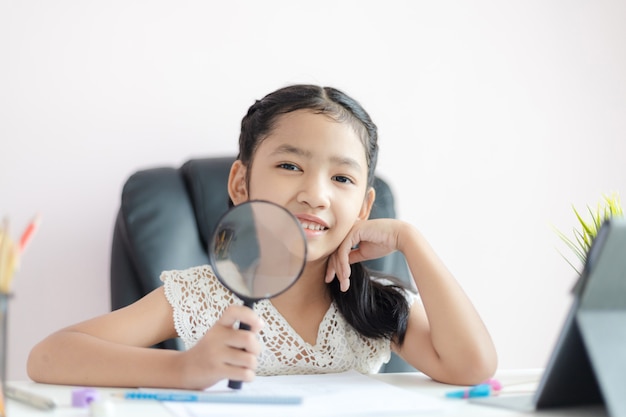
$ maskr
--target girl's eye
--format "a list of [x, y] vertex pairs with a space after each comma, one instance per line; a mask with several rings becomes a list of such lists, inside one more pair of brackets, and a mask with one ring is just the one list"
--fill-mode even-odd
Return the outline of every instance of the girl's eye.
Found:
[[299, 167], [297, 165], [289, 163], [282, 163], [278, 165], [278, 167], [287, 170], [294, 171], [298, 171], [299, 169]]
[[337, 175], [332, 177], [335, 181], [346, 184], [354, 184], [354, 181], [348, 177], [340, 175]]

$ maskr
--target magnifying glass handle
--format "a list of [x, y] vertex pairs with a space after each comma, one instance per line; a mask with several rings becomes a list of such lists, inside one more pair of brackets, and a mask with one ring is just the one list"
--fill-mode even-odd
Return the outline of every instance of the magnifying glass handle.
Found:
[[[229, 388], [234, 389], [241, 389], [242, 385], [242, 381], [230, 380], [229, 379], [228, 386]], [[250, 325], [247, 324], [240, 321], [238, 329], [241, 330], [245, 330], [249, 331], [251, 329]], [[250, 308], [254, 307], [253, 306], [253, 302], [248, 301], [244, 301], [244, 305], [249, 307]]]
[[240, 322], [239, 327], [240, 330], [248, 330], [248, 332], [251, 328], [248, 324]]
[[[230, 380], [229, 379], [228, 386], [229, 388], [234, 389], [241, 389], [242, 387], [242, 381]], [[239, 325], [239, 329], [242, 330], [250, 330], [250, 326], [248, 324], [240, 322]]]

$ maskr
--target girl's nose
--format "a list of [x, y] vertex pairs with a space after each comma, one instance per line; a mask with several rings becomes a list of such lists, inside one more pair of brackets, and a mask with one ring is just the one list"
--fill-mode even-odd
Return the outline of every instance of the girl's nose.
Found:
[[329, 206], [330, 198], [329, 183], [321, 176], [308, 176], [302, 183], [302, 187], [298, 194], [298, 202], [306, 204], [313, 208], [324, 208]]

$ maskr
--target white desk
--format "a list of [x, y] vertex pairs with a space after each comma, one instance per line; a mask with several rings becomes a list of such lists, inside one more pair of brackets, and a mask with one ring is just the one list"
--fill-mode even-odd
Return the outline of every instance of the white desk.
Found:
[[[28, 381], [13, 381], [12, 385], [45, 395], [55, 400], [59, 406], [53, 411], [41, 411], [9, 399], [7, 407], [8, 417], [53, 416], [90, 416], [90, 408], [72, 408], [71, 403], [71, 392], [75, 387], [40, 384]], [[371, 377], [404, 389], [438, 397], [443, 398], [446, 392], [463, 387], [458, 387], [436, 383], [420, 373], [396, 373], [394, 374], [378, 374]], [[445, 413], [437, 413], [438, 416], [478, 416], [482, 417], [501, 416], [529, 416], [530, 414], [492, 407], [469, 404], [467, 400], [449, 399], [450, 407], [446, 409]], [[507, 392], [518, 391], [530, 392], [534, 390], [541, 375], [541, 370], [516, 370], [514, 371], [499, 371], [496, 376], [504, 386], [502, 396]], [[114, 399], [115, 417], [137, 416], [164, 417], [172, 415], [157, 401], [127, 401]], [[558, 409], [536, 413], [537, 415], [560, 416], [606, 416], [606, 411], [600, 406], [580, 407], [572, 409]], [[124, 389], [105, 388], [98, 389], [102, 398], [109, 398], [112, 393], [127, 391]]]

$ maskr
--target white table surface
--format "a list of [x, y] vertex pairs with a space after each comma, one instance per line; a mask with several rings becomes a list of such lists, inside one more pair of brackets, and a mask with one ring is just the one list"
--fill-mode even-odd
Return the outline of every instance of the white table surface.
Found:
[[[78, 387], [40, 384], [29, 381], [12, 381], [8, 384], [41, 394], [54, 399], [58, 405], [54, 411], [41, 411], [24, 404], [8, 399], [7, 412], [7, 417], [52, 416], [91, 416], [90, 408], [76, 408], [71, 406], [71, 392]], [[458, 387], [437, 383], [420, 373], [392, 373], [375, 375], [371, 377], [404, 389], [439, 398], [444, 398], [446, 392], [465, 387]], [[532, 370], [504, 370], [497, 372], [495, 377], [503, 384], [503, 392], [499, 395], [514, 395], [518, 393], [528, 393], [534, 390], [541, 376], [541, 369]], [[437, 413], [438, 416], [479, 416], [483, 417], [498, 416], [527, 416], [531, 414], [493, 407], [471, 404], [467, 400], [451, 399], [446, 399], [450, 406], [446, 408], [444, 412]], [[111, 400], [114, 405], [114, 416], [118, 417], [135, 416], [142, 416], [159, 417], [172, 415], [157, 401], [127, 401], [115, 398]], [[553, 416], [601, 416], [607, 414], [602, 406], [591, 406], [572, 409], [558, 409], [540, 412], [534, 414]], [[113, 393], [122, 393], [128, 389], [106, 388], [97, 388], [101, 398], [111, 398]]]

